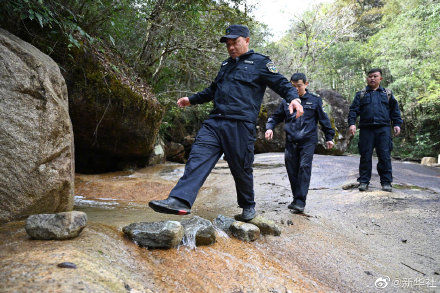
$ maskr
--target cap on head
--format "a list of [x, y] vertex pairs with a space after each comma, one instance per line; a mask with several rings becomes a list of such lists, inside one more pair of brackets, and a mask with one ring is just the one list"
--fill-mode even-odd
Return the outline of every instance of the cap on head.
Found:
[[220, 38], [220, 42], [224, 43], [228, 40], [226, 39], [234, 39], [240, 37], [249, 37], [249, 30], [247, 26], [241, 25], [231, 25], [226, 29], [225, 34], [225, 35]]

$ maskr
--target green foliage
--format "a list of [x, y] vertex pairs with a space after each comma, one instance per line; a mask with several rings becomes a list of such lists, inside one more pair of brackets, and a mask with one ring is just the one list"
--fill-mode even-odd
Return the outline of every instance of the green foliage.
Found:
[[[78, 47], [82, 46], [77, 36], [86, 38], [90, 41], [94, 40], [89, 34], [84, 31], [78, 20], [78, 16], [72, 11], [70, 7], [59, 1], [25, 0], [21, 1], [5, 0], [0, 12], [1, 18], [1, 26], [21, 36], [26, 32], [25, 39], [30, 37], [38, 39], [33, 42], [47, 53], [51, 54], [54, 50], [55, 45], [59, 42], [64, 42], [67, 48]], [[74, 3], [79, 1], [71, 1]]]
[[[300, 71], [308, 75], [311, 83], [310, 88], [330, 88], [339, 92], [351, 102], [356, 92], [365, 86], [365, 74], [371, 67], [381, 67], [384, 73], [383, 86], [391, 88], [399, 102], [404, 121], [402, 137], [395, 139], [395, 156], [420, 158], [424, 156], [440, 154], [440, 50], [440, 2], [429, 0], [390, 0], [386, 1], [368, 0], [363, 1], [347, 0], [336, 0], [335, 3], [314, 8], [292, 22], [291, 30], [278, 42], [269, 46], [271, 54], [280, 66], [281, 70], [287, 75]], [[357, 152], [357, 137], [352, 140], [349, 152]]]

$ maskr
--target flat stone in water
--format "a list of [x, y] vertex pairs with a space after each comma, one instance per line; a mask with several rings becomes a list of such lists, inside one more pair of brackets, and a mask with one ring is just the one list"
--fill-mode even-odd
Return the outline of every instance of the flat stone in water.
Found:
[[191, 247], [199, 246], [204, 245], [209, 245], [215, 243], [216, 241], [215, 229], [210, 221], [197, 216], [190, 219], [182, 220], [181, 223], [184, 228], [184, 235], [182, 243], [183, 245], [187, 245]]
[[235, 221], [234, 219], [220, 214], [212, 221], [214, 226], [230, 235], [230, 227]]
[[248, 222], [258, 227], [259, 228], [262, 235], [270, 235], [279, 236], [281, 235], [281, 231], [274, 221], [264, 218], [260, 216], [256, 216], [255, 218]]
[[59, 263], [57, 266], [57, 267], [64, 268], [76, 269], [77, 268], [76, 264], [75, 264], [71, 262], [61, 262], [63, 263]]
[[260, 233], [260, 229], [256, 226], [250, 223], [240, 222], [241, 221], [236, 221], [230, 226], [230, 230], [231, 230], [233, 236], [243, 241], [248, 242], [254, 241], [259, 237]]
[[147, 222], [133, 223], [127, 226], [123, 227], [123, 232], [132, 240], [137, 244], [143, 247], [154, 248], [168, 248], [177, 247], [181, 242], [183, 238], [184, 234], [184, 229], [180, 222], [176, 221], [161, 221], [157, 222]]
[[32, 215], [27, 218], [25, 229], [28, 235], [33, 239], [46, 240], [61, 240], [70, 239], [78, 236], [87, 224], [87, 217], [86, 213], [78, 211], [72, 211], [70, 212], [63, 212], [55, 214], [40, 214]]

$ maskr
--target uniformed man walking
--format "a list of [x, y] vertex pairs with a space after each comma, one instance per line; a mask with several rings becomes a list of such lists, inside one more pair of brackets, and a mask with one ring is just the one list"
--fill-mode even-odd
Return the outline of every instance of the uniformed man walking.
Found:
[[243, 220], [247, 221], [255, 217], [255, 209], [252, 166], [254, 157], [255, 127], [266, 86], [270, 87], [288, 102], [291, 114], [295, 109], [298, 117], [302, 115], [303, 109], [298, 98], [297, 90], [277, 70], [274, 64], [268, 57], [249, 50], [249, 29], [242, 25], [231, 25], [226, 30], [226, 35], [220, 38], [220, 42], [225, 43], [230, 57], [222, 63], [217, 76], [208, 88], [190, 97], [180, 98], [176, 103], [181, 107], [214, 101], [214, 107], [207, 119], [203, 124], [197, 135], [186, 164], [184, 174], [170, 193], [168, 199], [150, 201], [149, 206], [158, 212], [183, 215], [189, 214], [198, 192], [202, 185], [223, 153], [235, 181], [238, 205], [243, 209], [241, 216]]
[[288, 105], [283, 100], [278, 108], [275, 112], [268, 120], [266, 126], [267, 130], [265, 134], [266, 139], [271, 140], [273, 136], [273, 130], [278, 123], [285, 122], [284, 130], [286, 131], [285, 158], [285, 164], [291, 186], [293, 197], [293, 201], [287, 206], [295, 213], [303, 213], [305, 206], [311, 177], [312, 163], [315, 148], [318, 141], [317, 130], [317, 123], [319, 122], [325, 135], [326, 146], [329, 150], [334, 146], [333, 139], [335, 132], [332, 127], [329, 119], [322, 106], [322, 101], [320, 97], [309, 92], [307, 88], [308, 82], [304, 73], [294, 73], [291, 78], [291, 83], [297, 88], [304, 110], [304, 115], [298, 118], [291, 115], [288, 109]]
[[356, 133], [356, 119], [360, 115], [359, 127], [360, 129], [359, 142], [358, 146], [360, 155], [359, 174], [358, 182], [360, 191], [366, 191], [370, 182], [372, 169], [372, 156], [373, 150], [375, 147], [378, 158], [377, 170], [380, 177], [380, 182], [382, 186], [382, 190], [392, 192], [392, 171], [391, 158], [392, 140], [390, 127], [392, 124], [395, 136], [400, 135], [400, 127], [403, 122], [401, 117], [398, 103], [390, 90], [382, 87], [380, 84], [383, 78], [381, 69], [376, 68], [369, 71], [367, 78], [367, 85], [365, 89], [356, 93], [355, 97], [351, 106], [348, 117], [349, 132], [353, 135]]

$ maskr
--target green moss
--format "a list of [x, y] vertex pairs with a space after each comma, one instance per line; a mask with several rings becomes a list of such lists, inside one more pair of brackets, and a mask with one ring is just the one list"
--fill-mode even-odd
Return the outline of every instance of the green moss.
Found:
[[427, 190], [429, 189], [413, 185], [403, 184], [393, 184], [393, 188], [398, 189], [402, 189], [419, 190]]
[[144, 111], [147, 118], [151, 115], [154, 120], [158, 119], [160, 120], [163, 114], [163, 110], [159, 103], [149, 100], [145, 100], [142, 95], [134, 91], [127, 85], [122, 83], [118, 77], [112, 72], [106, 72], [105, 68], [96, 60], [92, 56], [87, 54], [80, 50], [77, 50], [73, 53], [75, 62], [70, 64], [71, 68], [69, 79], [76, 81], [74, 89], [83, 97], [93, 104], [97, 103], [100, 104], [100, 101], [105, 100], [105, 104], [110, 99], [111, 103], [115, 104], [124, 108], [134, 107]]

